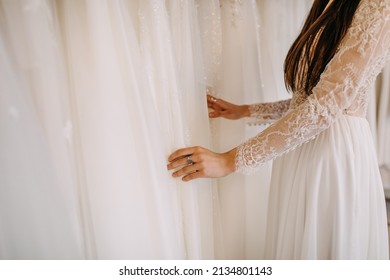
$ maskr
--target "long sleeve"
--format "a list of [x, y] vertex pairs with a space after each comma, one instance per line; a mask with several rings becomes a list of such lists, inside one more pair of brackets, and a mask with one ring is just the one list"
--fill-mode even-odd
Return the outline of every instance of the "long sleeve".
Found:
[[390, 36], [390, 0], [362, 0], [354, 16], [353, 21], [335, 55], [329, 63], [321, 76], [320, 80], [313, 90], [312, 94], [301, 105], [290, 111], [278, 121], [256, 136], [246, 141], [237, 148], [236, 157], [236, 172], [248, 173], [266, 161], [271, 160], [312, 139], [324, 130], [328, 128], [344, 113], [351, 107], [365, 106], [366, 99], [361, 97], [367, 94], [366, 90], [380, 72], [389, 56]]
[[252, 118], [254, 118], [256, 123], [268, 123], [273, 122], [279, 119], [284, 115], [285, 115], [290, 107], [291, 99], [287, 99], [289, 100], [276, 101], [278, 102], [261, 103], [253, 104], [249, 106], [250, 116]]

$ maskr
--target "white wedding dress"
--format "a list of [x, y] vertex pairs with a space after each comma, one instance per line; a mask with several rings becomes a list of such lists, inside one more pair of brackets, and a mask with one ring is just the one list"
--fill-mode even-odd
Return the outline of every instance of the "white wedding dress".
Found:
[[[75, 186], [73, 181], [71, 155], [67, 150], [69, 146], [66, 127], [68, 116], [66, 108], [66, 96], [62, 95], [65, 89], [61, 79], [61, 64], [58, 58], [56, 45], [48, 43], [46, 39], [50, 32], [47, 14], [34, 11], [30, 13], [29, 7], [23, 10], [20, 2], [14, 1], [0, 2], [0, 18], [2, 22], [0, 29], [0, 189], [0, 259], [84, 259], [82, 234], [80, 228], [79, 212]], [[40, 36], [34, 38], [25, 33], [27, 28], [35, 29], [38, 25], [41, 29]], [[24, 49], [25, 41], [29, 41], [29, 49]], [[38, 63], [43, 56], [47, 59], [45, 63]], [[43, 99], [47, 102], [37, 102]]]
[[[260, 22], [256, 1], [239, 1], [223, 0], [219, 1], [197, 0], [205, 63], [207, 84], [212, 87], [214, 95], [236, 103], [257, 102], [262, 101], [263, 90], [262, 85], [261, 65], [262, 61], [259, 26]], [[228, 177], [217, 180], [222, 232], [217, 237], [222, 246], [218, 247], [216, 258], [221, 259], [262, 259], [264, 244], [267, 195], [268, 180], [270, 172], [269, 165], [263, 171], [251, 176], [244, 176], [240, 174], [234, 174]], [[211, 124], [213, 143], [213, 150], [224, 152], [244, 141], [246, 137], [253, 136], [258, 131], [258, 127], [250, 127], [245, 125], [245, 120], [235, 121], [235, 122], [218, 119], [212, 119]]]
[[[83, 161], [84, 178], [82, 187], [86, 189], [89, 206], [93, 245], [90, 258], [107, 259], [214, 259], [213, 191], [210, 181], [199, 181], [187, 184], [171, 177], [166, 167], [168, 155], [178, 148], [198, 143], [207, 146], [209, 139], [206, 101], [204, 97], [205, 87], [197, 71], [202, 64], [194, 44], [183, 34], [191, 34], [196, 41], [193, 17], [195, 10], [185, 4], [178, 9], [172, 6], [172, 20], [186, 20], [188, 24], [182, 25], [183, 29], [174, 34], [170, 25], [166, 2], [162, 0], [132, 1], [119, 0], [111, 1], [60, 1], [59, 12], [67, 57], [68, 70], [72, 78], [71, 91], [77, 116], [80, 146], [80, 157]], [[197, 63], [182, 62], [175, 54], [179, 47], [184, 57]], [[179, 22], [172, 26], [181, 26]]]
[[304, 92], [295, 92], [291, 100], [267, 104], [258, 104], [250, 107], [252, 116], [264, 121], [280, 119], [258, 135], [239, 146], [236, 161], [237, 171], [242, 172], [249, 172], [268, 160], [274, 159], [271, 182], [266, 243], [266, 258], [273, 259], [388, 259], [387, 222], [383, 188], [381, 180], [374, 146], [368, 123], [365, 118], [369, 88], [390, 56], [390, 0], [363, 0], [358, 7], [352, 23], [336, 54], [327, 66], [312, 94], [308, 97]]
[[301, 28], [313, 2], [312, 0], [300, 0], [296, 1], [286, 0], [257, 0], [260, 18], [260, 28], [262, 61], [263, 69], [261, 73], [264, 86], [264, 90], [263, 94], [266, 101], [275, 101], [287, 98], [289, 95], [285, 87], [283, 71], [284, 60], [290, 47], [298, 35]]
[[211, 180], [199, 180], [188, 184], [172, 177], [166, 167], [168, 155], [178, 148], [191, 145], [209, 146], [210, 136], [205, 95], [206, 91], [194, 2], [172, 1], [168, 6], [165, 0], [130, 1], [126, 0], [20, 0], [0, 0], [0, 137], [0, 259], [215, 259], [214, 245], [215, 233], [219, 231], [217, 198]]

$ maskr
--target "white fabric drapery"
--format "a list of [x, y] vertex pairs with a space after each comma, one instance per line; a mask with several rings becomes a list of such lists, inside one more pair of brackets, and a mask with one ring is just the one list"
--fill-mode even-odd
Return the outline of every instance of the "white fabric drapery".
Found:
[[[39, 187], [53, 189], [55, 181], [69, 193], [66, 207], [73, 206], [70, 212], [57, 203], [62, 212], [56, 213], [47, 207], [31, 206], [26, 211], [42, 211], [55, 215], [58, 222], [73, 213], [72, 225], [62, 230], [61, 236], [67, 236], [74, 227], [79, 234], [73, 244], [77, 251], [71, 258], [125, 259], [214, 259], [214, 241], [213, 189], [209, 180], [186, 184], [172, 178], [166, 169], [166, 158], [174, 149], [196, 143], [207, 147], [210, 140], [204, 95], [205, 85], [200, 75], [201, 67], [200, 54], [193, 50], [191, 39], [179, 37], [197, 24], [194, 15], [187, 29], [178, 34], [174, 46], [165, 1], [140, 1], [138, 25], [134, 28], [130, 1], [2, 1], [3, 36], [11, 51], [3, 56], [14, 58], [16, 84], [27, 84], [25, 95], [36, 102], [30, 108], [38, 115], [37, 124], [42, 126], [41, 136], [46, 141], [51, 165], [47, 167], [46, 176], [54, 180], [42, 183]], [[68, 255], [58, 253], [67, 242], [58, 242], [47, 247], [37, 247], [33, 253], [21, 244], [19, 251], [4, 252], [3, 258], [61, 258]], [[46, 228], [59, 229], [47, 216], [42, 214], [43, 225], [37, 223], [36, 229], [43, 239]], [[17, 197], [6, 194], [12, 186], [6, 182], [2, 186], [6, 207], [18, 204]], [[5, 241], [17, 247], [22, 239], [18, 235], [8, 236], [12, 228], [2, 228]], [[181, 48], [185, 57], [197, 61], [198, 67], [183, 61], [180, 66], [173, 47]], [[8, 213], [7, 218], [16, 222], [15, 230], [22, 225], [27, 225], [27, 217]], [[27, 200], [41, 204], [41, 193], [32, 181], [31, 190], [38, 190], [28, 195]], [[186, 10], [178, 10], [173, 18], [191, 20], [187, 13], [196, 13], [190, 5]], [[1, 159], [8, 177], [12, 154], [7, 154]], [[10, 152], [17, 148], [15, 142], [9, 141], [1, 147]], [[14, 90], [6, 88], [1, 92], [4, 98], [12, 94]], [[18, 112], [20, 106], [10, 106], [2, 111]], [[60, 193], [48, 194], [48, 199], [64, 198]], [[38, 243], [25, 230], [27, 242]], [[11, 71], [9, 64], [3, 64], [4, 71]], [[13, 166], [15, 172], [24, 173], [20, 168]], [[20, 183], [21, 191], [29, 185]], [[26, 122], [35, 120], [29, 117]]]
[[[282, 62], [289, 45], [294, 38], [312, 1], [296, 1], [140, 0], [0, 0], [0, 7], [0, 236], [0, 259], [11, 259], [262, 259], [263, 254], [270, 165], [254, 175], [246, 177], [237, 174], [218, 180], [203, 180], [187, 183], [172, 178], [166, 168], [166, 157], [177, 148], [195, 145], [226, 151], [259, 131], [260, 127], [245, 125], [245, 121], [208, 120], [205, 96], [207, 86], [212, 86], [216, 96], [238, 103], [270, 101], [288, 97], [283, 86]], [[295, 8], [293, 13], [288, 12], [292, 4]]]

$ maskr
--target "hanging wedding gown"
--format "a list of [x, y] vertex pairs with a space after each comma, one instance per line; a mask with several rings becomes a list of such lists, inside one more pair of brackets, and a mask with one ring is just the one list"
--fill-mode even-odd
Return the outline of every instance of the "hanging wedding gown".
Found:
[[[208, 85], [212, 86], [215, 96], [237, 103], [245, 103], [261, 101], [262, 87], [260, 41], [258, 29], [259, 23], [259, 18], [256, 1], [225, 1], [213, 4], [208, 1], [198, 1], [200, 6], [201, 28], [204, 39], [204, 51], [206, 59]], [[263, 172], [249, 176], [237, 174], [217, 180], [221, 215], [222, 234], [220, 238], [223, 244], [223, 252], [217, 257], [224, 259], [257, 259], [262, 258], [266, 216], [267, 194], [269, 167], [265, 167]], [[244, 141], [245, 137], [254, 136], [258, 128], [245, 126], [245, 119], [233, 122], [219, 119], [211, 120], [214, 149], [218, 151], [223, 151]], [[264, 184], [259, 186], [260, 179]]]
[[[215, 96], [237, 103], [252, 103], [278, 100], [282, 96], [286, 98], [286, 92], [284, 88], [282, 65], [287, 49], [292, 42], [294, 34], [298, 32], [308, 8], [308, 1], [276, 1], [270, 0], [254, 1], [224, 0], [218, 1], [198, 0], [198, 12], [200, 20], [200, 28], [202, 33], [203, 55], [205, 62], [207, 84], [212, 87]], [[247, 176], [236, 174], [218, 180], [219, 197], [221, 209], [222, 227], [223, 233], [220, 239], [224, 245], [221, 253], [217, 258], [230, 259], [264, 259], [265, 236], [270, 170], [270, 164], [262, 168], [260, 172]], [[212, 135], [215, 149], [221, 151], [228, 149], [257, 134], [262, 127], [245, 125], [247, 120], [231, 121], [212, 119]], [[274, 14], [287, 13], [288, 17], [275, 17]], [[292, 6], [290, 2], [295, 5], [293, 15], [289, 10]], [[293, 34], [289, 34], [290, 30], [294, 30]], [[282, 42], [277, 36], [283, 37]]]
[[[199, 23], [197, 15], [197, 7], [195, 1], [186, 1], [166, 0], [166, 4], [168, 12], [174, 52], [176, 61], [181, 100], [180, 104], [182, 109], [185, 131], [186, 141], [185, 145], [204, 145], [207, 147], [211, 147], [211, 138], [207, 107], [205, 96], [206, 89], [205, 62], [203, 58], [201, 43], [201, 36], [199, 28]], [[185, 231], [195, 233], [192, 238], [191, 247], [188, 244], [188, 256], [191, 258], [214, 259], [218, 256], [222, 249], [222, 245], [220, 241], [221, 230], [218, 195], [218, 191], [215, 184], [215, 180], [201, 180], [189, 185], [190, 189], [186, 189], [182, 190], [183, 203], [183, 210], [188, 214], [188, 221], [197, 221], [196, 223], [187, 223]], [[197, 217], [195, 220], [189, 217]], [[194, 201], [195, 205], [191, 206]]]
[[275, 159], [272, 174], [267, 228], [266, 257], [272, 259], [388, 259], [387, 223], [383, 189], [373, 142], [368, 123], [365, 118], [369, 88], [390, 55], [390, 2], [379, 0], [363, 0], [357, 10], [352, 23], [339, 49], [324, 71], [319, 82], [309, 97], [303, 92], [295, 92], [291, 101], [286, 101], [267, 105], [261, 104], [251, 106], [252, 115], [264, 120], [280, 117], [280, 114], [285, 114], [281, 119], [258, 135], [239, 146], [236, 161], [238, 171], [247, 172], [270, 159]]
[[[25, 0], [21, 1], [1, 0], [0, 13], [0, 53], [1, 57], [0, 114], [1, 177], [0, 182], [0, 259], [68, 258], [115, 259], [214, 259], [214, 233], [218, 230], [214, 189], [209, 179], [187, 184], [171, 177], [166, 167], [168, 155], [177, 148], [197, 144], [207, 146], [210, 141], [202, 63], [194, 5], [191, 1], [177, 8], [177, 0], [169, 6], [172, 17], [171, 27], [164, 0], [136, 1]], [[183, 28], [171, 33], [174, 26]]]
[[261, 39], [261, 54], [263, 71], [261, 72], [262, 76], [262, 82], [264, 86], [264, 100], [269, 102], [289, 98], [290, 96], [285, 87], [283, 72], [284, 60], [290, 47], [294, 41], [303, 25], [305, 19], [313, 2], [312, 0], [300, 0], [296, 1], [286, 0], [257, 0], [258, 8], [260, 16], [260, 23], [259, 30]]
[[[207, 114], [204, 95], [205, 89], [195, 77], [182, 81], [178, 69], [165, 1], [153, 0], [133, 2], [117, 0], [113, 1], [61, 1], [60, 13], [68, 59], [68, 69], [72, 78], [71, 93], [77, 115], [82, 158], [85, 177], [84, 182], [90, 204], [91, 220], [95, 249], [92, 258], [111, 259], [115, 258], [136, 259], [183, 259], [214, 258], [213, 214], [212, 190], [208, 181], [195, 182], [189, 185], [171, 177], [166, 168], [166, 157], [175, 149], [189, 145], [195, 142], [207, 145]], [[190, 46], [178, 41], [184, 53], [195, 61], [199, 61], [197, 52], [189, 53]], [[183, 61], [186, 68], [181, 69], [180, 73], [186, 76], [193, 65]], [[193, 34], [192, 25], [183, 29], [182, 34]], [[189, 87], [193, 87], [189, 97], [182, 96]], [[197, 124], [193, 119], [197, 112]]]
[[[81, 223], [72, 166], [73, 162], [66, 126], [69, 121], [65, 91], [62, 68], [58, 46], [54, 43], [56, 39], [55, 27], [52, 23], [50, 15], [52, 7], [43, 1], [37, 5], [28, 5], [19, 1], [1, 1], [0, 9], [0, 155], [0, 259], [75, 259], [84, 258], [82, 233], [80, 229]], [[29, 48], [23, 48], [28, 44]]]
[[[154, 141], [158, 136], [148, 130], [147, 123], [155, 123], [157, 118], [150, 107], [140, 105], [144, 102], [140, 99], [141, 91], [146, 100], [149, 96], [148, 91], [144, 91], [143, 76], [139, 74], [138, 68], [141, 64], [132, 32], [123, 2], [119, 1], [59, 1], [58, 6], [61, 26], [63, 30], [64, 46], [66, 52], [68, 73], [70, 77], [70, 96], [75, 117], [76, 140], [80, 148], [78, 152], [81, 172], [79, 187], [85, 190], [90, 214], [89, 224], [91, 233], [88, 237], [91, 247], [88, 253], [89, 258], [107, 259], [128, 258], [163, 258], [166, 251], [162, 248], [165, 244], [173, 246], [170, 254], [177, 256], [180, 249], [167, 241], [162, 242], [164, 236], [171, 235], [180, 241], [175, 230], [173, 213], [167, 208], [164, 224], [157, 223], [160, 204], [157, 197], [167, 197], [167, 204], [170, 198], [162, 192], [159, 196], [154, 196], [153, 187], [158, 186], [156, 173], [158, 169], [154, 163], [164, 156], [156, 152], [154, 159], [150, 152], [158, 144]], [[167, 226], [171, 225], [172, 231], [168, 233], [159, 225]]]

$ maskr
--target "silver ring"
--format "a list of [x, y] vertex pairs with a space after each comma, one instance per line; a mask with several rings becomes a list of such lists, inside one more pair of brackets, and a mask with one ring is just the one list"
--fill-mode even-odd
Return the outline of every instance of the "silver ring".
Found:
[[187, 165], [192, 165], [194, 162], [192, 159], [191, 155], [189, 156], [187, 156]]
[[211, 97], [210, 99], [212, 103], [216, 103], [217, 101], [218, 100], [214, 97]]

